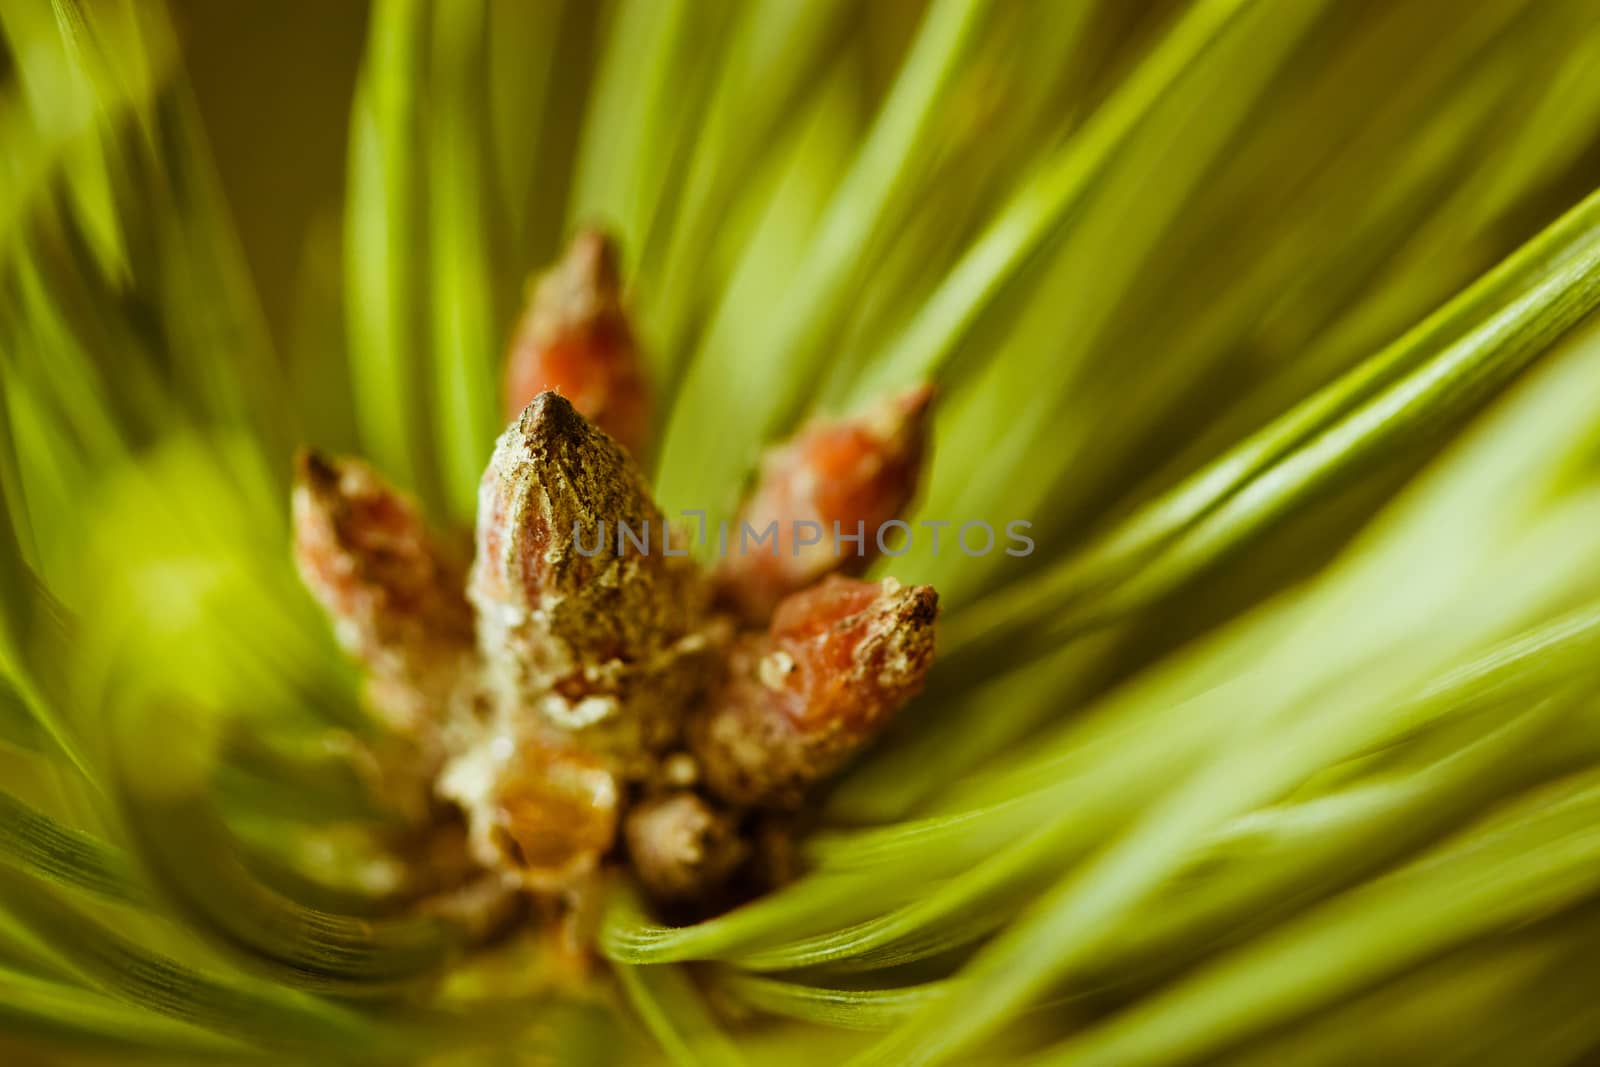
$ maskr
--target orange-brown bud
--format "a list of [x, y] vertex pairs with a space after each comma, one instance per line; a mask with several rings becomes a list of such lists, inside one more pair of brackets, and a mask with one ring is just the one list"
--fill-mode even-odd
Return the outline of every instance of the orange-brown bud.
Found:
[[817, 586], [789, 596], [778, 606], [767, 633], [743, 637], [732, 653], [726, 683], [690, 721], [689, 739], [707, 787], [721, 799], [739, 805], [784, 808], [799, 807], [809, 786], [832, 773], [884, 728], [896, 711], [918, 692], [933, 658], [937, 595], [930, 586], [904, 587], [891, 578], [875, 584], [831, 575]]
[[[879, 529], [905, 512], [916, 492], [925, 458], [933, 390], [924, 384], [889, 398], [858, 418], [814, 422], [764, 457], [759, 481], [741, 511], [740, 521], [759, 534], [775, 523], [778, 537], [773, 551], [744, 552], [727, 557], [719, 571], [719, 588], [748, 618], [764, 620], [782, 598], [833, 572], [859, 576], [879, 553]], [[816, 544], [796, 543], [795, 523], [816, 523], [821, 536]], [[845, 551], [834, 533], [862, 538]]]
[[431, 534], [414, 503], [360, 460], [327, 458], [304, 448], [296, 457], [293, 496], [293, 552], [303, 581], [331, 618], [340, 644], [367, 668], [369, 702], [396, 725], [411, 730], [439, 722], [472, 654], [473, 636], [472, 614], [462, 591], [464, 568]]
[[505, 411], [513, 419], [537, 394], [551, 389], [567, 397], [576, 409], [637, 455], [647, 446], [650, 432], [650, 395], [636, 341], [623, 305], [616, 247], [610, 238], [596, 230], [579, 231], [564, 257], [530, 285], [528, 304], [511, 342], [505, 368]]
[[736, 820], [697, 794], [684, 791], [653, 798], [634, 807], [627, 816], [624, 833], [633, 867], [640, 882], [652, 896], [662, 900], [698, 900], [720, 888], [749, 855], [749, 847], [738, 834]]

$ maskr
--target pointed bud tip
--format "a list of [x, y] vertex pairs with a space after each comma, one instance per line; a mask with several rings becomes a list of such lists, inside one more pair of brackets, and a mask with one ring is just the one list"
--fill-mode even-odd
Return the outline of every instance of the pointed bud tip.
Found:
[[585, 468], [600, 462], [611, 468], [628, 462], [628, 452], [617, 440], [598, 424], [583, 414], [571, 400], [555, 390], [547, 389], [539, 393], [516, 414], [499, 440], [486, 475], [504, 479], [524, 463], [537, 462], [534, 458], [572, 449], [582, 456]]
[[554, 389], [546, 389], [535, 395], [512, 423], [516, 431], [526, 438], [551, 438], [584, 432], [593, 426], [564, 395]]
[[936, 397], [936, 388], [927, 382], [887, 396], [862, 420], [882, 443], [888, 462], [903, 464], [906, 468], [900, 476], [913, 488], [921, 473], [922, 453], [926, 446]]
[[888, 593], [892, 598], [894, 616], [901, 625], [927, 629], [937, 622], [939, 595], [932, 586], [922, 585], [902, 588]]
[[388, 482], [366, 461], [356, 457], [332, 456], [310, 446], [300, 446], [294, 455], [292, 487], [297, 496], [307, 498], [325, 509], [343, 503], [378, 503], [387, 511], [392, 508], [410, 514], [415, 513], [415, 506], [408, 496]]
[[293, 466], [296, 484], [323, 485], [337, 480], [338, 472], [332, 461], [318, 450], [309, 446], [301, 446], [294, 451]]
[[[938, 594], [930, 585], [886, 589], [878, 609], [880, 620], [873, 637], [885, 650], [885, 669], [889, 672], [883, 681], [896, 683], [901, 687], [904, 700], [919, 690], [935, 655], [935, 626], [938, 615]], [[885, 586], [894, 580], [886, 579]]]
[[359, 461], [334, 458], [308, 446], [302, 446], [294, 453], [292, 487], [296, 499], [323, 510], [331, 508], [341, 496], [345, 496], [344, 483], [346, 473], [353, 468], [364, 469], [365, 465]]
[[921, 420], [930, 414], [937, 396], [937, 388], [931, 383], [920, 383], [891, 396], [886, 403], [903, 421]]
[[598, 290], [612, 292], [620, 291], [620, 253], [617, 241], [600, 227], [591, 225], [582, 228], [575, 233], [559, 268], [570, 272], [575, 278]]

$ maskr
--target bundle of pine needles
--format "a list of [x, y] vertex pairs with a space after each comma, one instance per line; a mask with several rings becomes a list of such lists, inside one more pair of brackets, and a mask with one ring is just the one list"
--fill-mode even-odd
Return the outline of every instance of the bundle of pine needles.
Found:
[[[1600, 1053], [1600, 552], [1600, 235], [1600, 7], [1596, 0], [1223, 0], [849, 3], [844, 0], [375, 0], [351, 116], [342, 226], [308, 230], [304, 297], [292, 325], [263, 316], [187, 78], [183, 42], [159, 0], [0, 0], [0, 953], [0, 1053], [17, 1063], [848, 1063], [853, 1065], [1566, 1064]], [[437, 887], [384, 760], [391, 747], [288, 555], [290, 455], [301, 442], [364, 455], [445, 527], [469, 525], [501, 416], [497, 377], [527, 277], [593, 221], [617, 233], [658, 414], [651, 478], [663, 509], [731, 519], [760, 451], [819, 412], [845, 412], [924, 380], [941, 393], [919, 521], [1030, 521], [1036, 552], [971, 555], [921, 539], [873, 571], [940, 590], [939, 656], [920, 698], [816, 802], [791, 881], [689, 924], [659, 913], [620, 871], [607, 883], [584, 977], [524, 925], [491, 937], [422, 906]]]

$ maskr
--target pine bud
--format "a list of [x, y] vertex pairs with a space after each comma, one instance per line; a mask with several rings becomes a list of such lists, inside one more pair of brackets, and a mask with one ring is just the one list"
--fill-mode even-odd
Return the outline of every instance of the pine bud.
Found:
[[895, 712], [919, 691], [933, 658], [937, 595], [930, 586], [904, 587], [891, 578], [874, 584], [832, 575], [815, 587], [787, 597], [777, 608], [767, 633], [742, 638], [730, 656], [728, 677], [721, 688], [689, 724], [689, 740], [708, 788], [724, 801], [739, 805], [779, 808], [798, 808], [809, 786], [832, 773], [884, 728]]
[[471, 611], [462, 593], [464, 569], [430, 533], [415, 504], [358, 459], [331, 460], [304, 448], [296, 456], [293, 501], [294, 556], [304, 583], [332, 619], [338, 642], [367, 669], [367, 696], [374, 707], [397, 727], [412, 732], [438, 724], [472, 656], [473, 630]]
[[[651, 499], [637, 467], [620, 445], [585, 419], [561, 395], [546, 391], [534, 399], [498, 441], [480, 490], [476, 556], [467, 593], [478, 614], [478, 634], [491, 689], [505, 716], [536, 718], [554, 730], [584, 733], [585, 743], [629, 761], [666, 745], [676, 736], [683, 706], [700, 684], [708, 649], [696, 630], [704, 597], [698, 571], [688, 558], [663, 551], [664, 518]], [[649, 541], [643, 552], [620, 536], [618, 524]]]
[[565, 395], [580, 412], [637, 455], [647, 446], [650, 432], [650, 401], [648, 385], [622, 299], [616, 247], [610, 238], [595, 229], [578, 232], [564, 257], [531, 284], [527, 307], [511, 343], [505, 370], [506, 416], [513, 419], [538, 394], [549, 389]]
[[715, 809], [710, 802], [692, 792], [678, 792], [650, 799], [634, 807], [627, 816], [624, 833], [633, 867], [640, 882], [651, 895], [662, 900], [700, 900], [719, 889], [749, 855], [748, 845], [739, 837], [737, 824], [729, 814]]
[[[925, 458], [933, 389], [925, 384], [891, 397], [857, 419], [814, 422], [764, 457], [758, 482], [742, 510], [740, 520], [759, 535], [775, 522], [778, 540], [774, 550], [738, 553], [727, 558], [718, 574], [720, 591], [751, 619], [764, 620], [782, 598], [833, 572], [859, 576], [878, 554], [881, 526], [903, 514], [915, 494]], [[815, 522], [819, 536], [814, 545], [796, 541], [796, 523]], [[845, 551], [835, 534], [862, 538]]]

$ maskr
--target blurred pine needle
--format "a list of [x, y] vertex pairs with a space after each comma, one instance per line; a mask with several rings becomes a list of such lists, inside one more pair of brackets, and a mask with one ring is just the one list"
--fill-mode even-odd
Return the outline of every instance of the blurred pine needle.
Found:
[[[263, 315], [185, 69], [184, 42], [160, 0], [0, 0], [0, 801], [0, 1050], [17, 1063], [151, 1062], [1085, 1064], [1568, 1064], [1600, 1054], [1600, 704], [1600, 192], [1600, 2], [1053, 1], [375, 0], [350, 116], [343, 225], [305, 232], [307, 313], [292, 326]], [[362, 452], [449, 523], [470, 520], [477, 477], [498, 427], [497, 367], [525, 277], [587, 221], [619, 232], [664, 412], [655, 478], [665, 504], [729, 516], [760, 448], [804, 419], [930, 377], [944, 395], [923, 519], [1031, 520], [1039, 551], [1025, 558], [916, 549], [883, 568], [945, 594], [941, 659], [927, 693], [831, 793], [797, 881], [722, 916], [667, 926], [616, 885], [597, 939], [610, 971], [576, 993], [522, 940], [485, 946], [414, 907], [421, 892], [365, 756], [386, 744], [287, 560], [285, 506], [290, 449], [299, 441]]]

